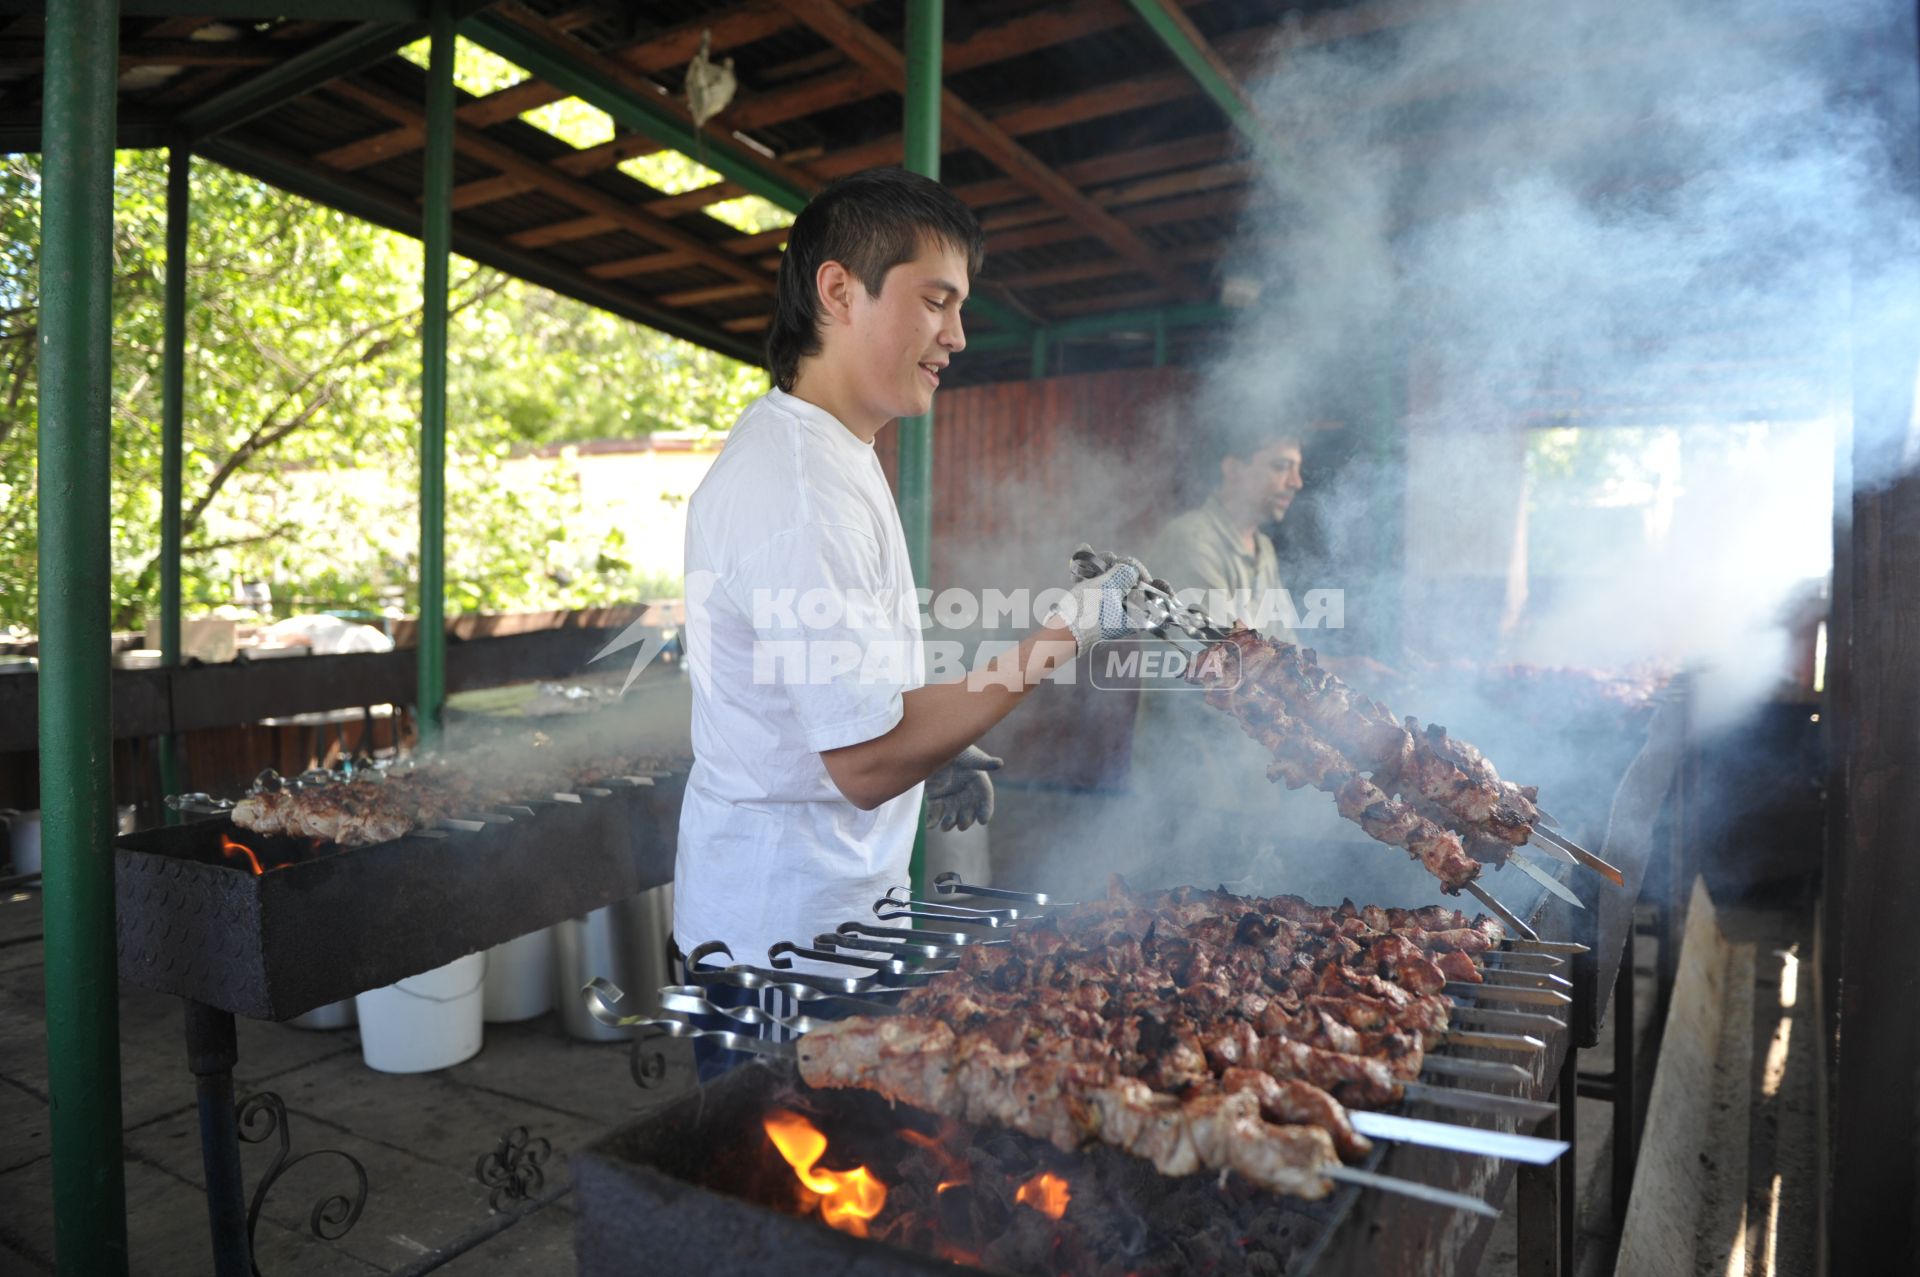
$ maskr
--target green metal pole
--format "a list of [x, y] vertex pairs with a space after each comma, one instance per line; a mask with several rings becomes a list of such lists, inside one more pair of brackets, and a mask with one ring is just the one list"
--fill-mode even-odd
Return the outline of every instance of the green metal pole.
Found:
[[[941, 156], [941, 115], [944, 0], [909, 0], [906, 13], [905, 50], [907, 66], [904, 117], [904, 159], [907, 170], [938, 180]], [[921, 417], [900, 421], [898, 454], [900, 510], [916, 586], [930, 585], [930, 553], [933, 410]], [[927, 885], [924, 828], [918, 825], [910, 871], [915, 894], [924, 897]]]
[[1153, 331], [1152, 366], [1157, 369], [1165, 366], [1168, 358], [1169, 328], [1166, 314], [1162, 312], [1155, 316]]
[[417, 704], [422, 743], [432, 745], [439, 737], [445, 694], [445, 503], [447, 324], [451, 240], [451, 200], [453, 159], [455, 30], [450, 0], [434, 0], [431, 8], [424, 188], [424, 266], [422, 338], [422, 423], [420, 457], [420, 544]]
[[1035, 328], [1032, 339], [1031, 379], [1036, 380], [1044, 379], [1047, 375], [1050, 351], [1048, 331], [1044, 328]]
[[109, 537], [112, 236], [118, 0], [52, 0], [47, 10], [44, 52], [39, 426], [38, 452], [40, 632], [39, 729], [43, 839], [46, 1006], [56, 1255], [62, 1274], [127, 1273], [112, 839]]
[[[182, 659], [182, 533], [186, 281], [188, 266], [191, 150], [182, 144], [170, 149], [166, 220], [166, 272], [163, 303], [161, 465], [160, 645], [163, 666], [176, 667]], [[160, 769], [164, 794], [183, 792], [179, 735], [169, 732], [160, 739]], [[169, 823], [178, 822], [179, 813], [168, 810]]]

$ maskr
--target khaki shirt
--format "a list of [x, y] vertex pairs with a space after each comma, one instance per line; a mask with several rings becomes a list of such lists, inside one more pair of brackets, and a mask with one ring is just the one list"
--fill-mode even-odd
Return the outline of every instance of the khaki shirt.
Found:
[[[1271, 811], [1273, 802], [1265, 769], [1272, 759], [1265, 748], [1247, 736], [1231, 716], [1206, 704], [1198, 689], [1148, 688], [1140, 693], [1133, 733], [1131, 787], [1138, 794], [1161, 797], [1186, 811]], [[1175, 518], [1161, 531], [1144, 560], [1150, 571], [1177, 591], [1230, 591], [1248, 600], [1251, 609], [1261, 608], [1266, 591], [1283, 589], [1274, 544], [1264, 532], [1255, 531], [1253, 552], [1249, 554], [1218, 500], [1210, 497], [1204, 504]], [[1295, 643], [1295, 634], [1275, 618], [1259, 628], [1266, 637]], [[1220, 613], [1216, 604], [1200, 599], [1219, 624], [1230, 625], [1237, 615]], [[1258, 613], [1242, 611], [1238, 618], [1254, 622]]]

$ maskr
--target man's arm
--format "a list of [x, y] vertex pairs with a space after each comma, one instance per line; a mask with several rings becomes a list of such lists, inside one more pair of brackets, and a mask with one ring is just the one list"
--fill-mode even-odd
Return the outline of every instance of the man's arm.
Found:
[[991, 729], [1023, 699], [1028, 690], [1058, 666], [1074, 661], [1078, 646], [1070, 628], [1057, 617], [1022, 640], [1011, 660], [996, 671], [975, 672], [960, 680], [924, 686], [904, 693], [902, 719], [892, 730], [870, 741], [822, 752], [821, 757], [832, 780], [849, 802], [862, 810], [872, 810], [924, 780]]

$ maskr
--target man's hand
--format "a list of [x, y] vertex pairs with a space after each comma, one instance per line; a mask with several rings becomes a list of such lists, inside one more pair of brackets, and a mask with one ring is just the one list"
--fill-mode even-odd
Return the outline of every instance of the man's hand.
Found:
[[[1143, 605], [1137, 589], [1152, 578], [1144, 564], [1135, 559], [1115, 555], [1106, 569], [1090, 579], [1077, 580], [1071, 588], [1068, 599], [1055, 610], [1069, 630], [1080, 653], [1096, 640], [1119, 638], [1141, 628], [1127, 607], [1131, 601], [1136, 612]], [[1077, 553], [1075, 560], [1085, 562]]]
[[994, 789], [986, 773], [1000, 768], [1003, 761], [974, 746], [970, 746], [928, 778], [924, 794], [926, 827], [945, 830], [966, 829], [977, 823], [986, 826], [994, 812]]

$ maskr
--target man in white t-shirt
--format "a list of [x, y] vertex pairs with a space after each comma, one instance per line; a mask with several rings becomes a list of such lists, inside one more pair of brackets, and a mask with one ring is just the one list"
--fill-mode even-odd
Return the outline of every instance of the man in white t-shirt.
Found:
[[848, 919], [870, 918], [872, 901], [907, 877], [924, 782], [936, 775], [949, 823], [990, 815], [989, 759], [971, 745], [1015, 706], [1033, 684], [1102, 633], [1121, 633], [1123, 604], [1145, 570], [1126, 560], [1095, 581], [1077, 583], [1061, 611], [1019, 644], [1016, 676], [926, 684], [920, 647], [918, 602], [903, 529], [872, 440], [891, 420], [927, 413], [945, 366], [966, 345], [959, 313], [984, 255], [981, 231], [970, 210], [937, 183], [895, 168], [844, 177], [822, 191], [796, 219], [781, 263], [768, 351], [775, 388], [747, 408], [688, 506], [686, 651], [693, 680], [693, 765], [682, 813], [675, 879], [675, 941], [684, 954], [705, 941], [724, 941], [738, 961], [760, 964], [775, 941], [802, 943]]

